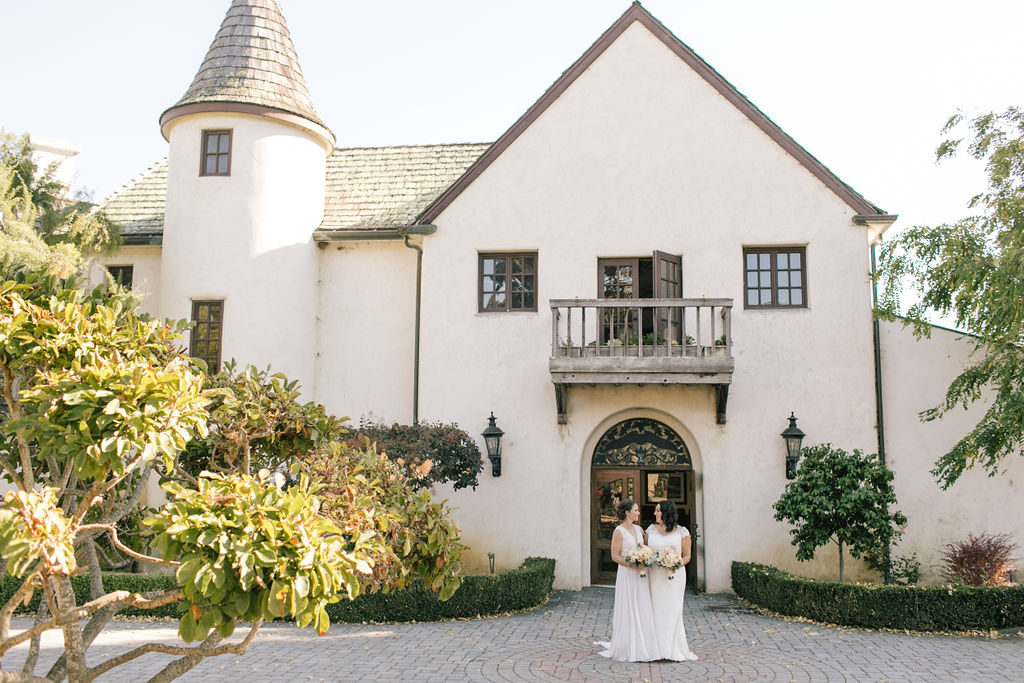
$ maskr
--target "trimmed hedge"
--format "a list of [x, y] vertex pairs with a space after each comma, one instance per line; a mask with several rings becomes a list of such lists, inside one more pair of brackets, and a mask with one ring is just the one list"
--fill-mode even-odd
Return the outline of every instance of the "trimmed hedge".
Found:
[[[103, 575], [104, 587], [107, 592], [122, 590], [141, 593], [175, 588], [176, 584], [173, 576], [156, 574], [139, 574], [110, 572]], [[141, 609], [133, 607], [126, 607], [118, 615], [131, 616], [167, 617], [177, 618], [180, 614], [177, 609], [177, 602], [152, 609]], [[77, 604], [81, 605], [91, 600], [88, 575], [80, 575], [71, 578]], [[5, 574], [0, 579], [0, 605], [5, 604], [24, 581]], [[20, 607], [18, 612], [35, 613], [42, 595], [37, 589], [28, 607]]]
[[[454, 595], [446, 602], [439, 601], [435, 593], [417, 586], [387, 594], [379, 593], [363, 594], [353, 601], [344, 600], [326, 607], [332, 622], [434, 621], [492, 615], [535, 607], [546, 600], [553, 587], [555, 560], [546, 558], [527, 558], [518, 569], [493, 575], [467, 575]], [[139, 592], [170, 589], [176, 586], [174, 576], [115, 573], [105, 573], [104, 586], [107, 591], [120, 590]], [[177, 602], [147, 611], [130, 607], [119, 613], [127, 616], [178, 617]], [[5, 604], [21, 584], [21, 580], [5, 575], [0, 580], [0, 605]], [[88, 576], [72, 577], [77, 604], [81, 605], [89, 600]], [[20, 608], [19, 612], [35, 612], [42, 594], [37, 590], [28, 608]]]
[[929, 631], [954, 631], [998, 629], [1024, 626], [1024, 586], [994, 587], [952, 586], [902, 586], [867, 584], [844, 584], [811, 580], [793, 575], [769, 566], [752, 563], [734, 562], [731, 571], [733, 588], [737, 595], [753, 604], [785, 615], [804, 617], [820, 622], [870, 628], [884, 628]]
[[332, 622], [356, 623], [365, 621], [383, 622], [433, 621], [500, 614], [511, 611], [531, 608], [543, 603], [550, 594], [554, 578], [555, 559], [530, 557], [518, 569], [493, 575], [468, 575], [463, 577], [462, 585], [448, 601], [440, 602], [435, 593], [417, 586], [386, 594], [382, 593], [362, 594], [352, 601], [345, 600], [328, 606], [327, 610]]

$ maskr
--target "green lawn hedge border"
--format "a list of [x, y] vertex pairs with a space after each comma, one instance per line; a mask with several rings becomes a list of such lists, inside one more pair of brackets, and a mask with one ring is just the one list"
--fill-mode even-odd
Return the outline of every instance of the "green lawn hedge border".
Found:
[[[327, 607], [331, 622], [357, 623], [367, 621], [381, 622], [426, 621], [484, 616], [531, 608], [541, 604], [549, 597], [553, 585], [555, 560], [546, 558], [527, 558], [518, 569], [491, 575], [467, 575], [454, 595], [446, 602], [438, 601], [437, 594], [419, 587], [413, 587], [387, 594], [377, 593], [360, 595], [355, 601], [343, 600]], [[106, 591], [123, 590], [141, 592], [173, 588], [175, 584], [173, 576], [115, 573], [108, 573], [103, 576]], [[151, 610], [128, 608], [119, 613], [126, 616], [179, 617], [175, 603]], [[22, 582], [6, 575], [0, 579], [0, 605], [5, 604]], [[71, 579], [79, 606], [89, 600], [88, 577], [78, 576]], [[37, 590], [29, 607], [18, 610], [22, 612], [35, 612], [41, 595]]]
[[844, 584], [820, 581], [795, 576], [770, 566], [743, 562], [733, 562], [731, 571], [733, 588], [737, 595], [753, 604], [784, 615], [803, 617], [826, 623], [871, 628], [906, 629], [924, 631], [958, 631], [1012, 628], [1024, 626], [1024, 586], [994, 587], [950, 586], [889, 586], [873, 584]]

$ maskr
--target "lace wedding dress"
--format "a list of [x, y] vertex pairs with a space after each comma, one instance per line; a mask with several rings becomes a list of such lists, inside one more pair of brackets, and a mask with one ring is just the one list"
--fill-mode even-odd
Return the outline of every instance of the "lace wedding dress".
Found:
[[[682, 661], [699, 659], [689, 650], [683, 619], [683, 604], [686, 581], [685, 565], [674, 571], [674, 579], [669, 578], [673, 573], [663, 567], [653, 566], [649, 571], [650, 592], [659, 654], [661, 659]], [[681, 554], [681, 541], [690, 534], [685, 527], [677, 526], [671, 533], [663, 535], [658, 530], [657, 526], [652, 524], [647, 530], [649, 547], [656, 553], [661, 549], [673, 548]]]
[[[652, 612], [651, 596], [649, 587], [651, 567], [646, 578], [640, 578], [639, 569], [619, 565], [617, 570], [613, 614], [613, 633], [611, 642], [599, 642], [595, 644], [605, 648], [600, 655], [622, 661], [653, 661], [659, 659], [659, 654]], [[622, 540], [621, 553], [623, 557], [636, 545], [642, 542], [642, 534], [639, 527], [634, 526], [634, 536], [620, 526], [613, 532], [621, 535]]]

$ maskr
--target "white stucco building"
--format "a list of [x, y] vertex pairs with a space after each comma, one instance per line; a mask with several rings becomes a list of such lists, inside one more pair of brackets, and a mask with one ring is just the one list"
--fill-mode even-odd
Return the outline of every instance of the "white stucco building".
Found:
[[[191, 87], [160, 119], [170, 153], [108, 200], [105, 209], [122, 227], [126, 245], [91, 273], [98, 282], [107, 266], [148, 294], [144, 307], [155, 315], [196, 320], [190, 349], [214, 365], [227, 358], [284, 371], [335, 414], [397, 421], [442, 420], [479, 434], [492, 410], [505, 434], [500, 477], [488, 465], [476, 490], [436, 491], [456, 505], [471, 570], [483, 570], [492, 551], [500, 568], [514, 567], [530, 554], [556, 558], [556, 587], [609, 581], [610, 506], [621, 497], [636, 498], [649, 519], [654, 500], [674, 498], [697, 542], [689, 576], [701, 589], [729, 590], [732, 560], [755, 560], [813, 575], [835, 576], [834, 550], [825, 548], [815, 562], [798, 567], [786, 525], [772, 520], [772, 507], [787, 482], [782, 432], [792, 411], [810, 443], [885, 452], [909, 526], [898, 554], [918, 553], [929, 576], [944, 544], [981, 531], [1024, 534], [1022, 502], [1013, 489], [1024, 468], [1016, 462], [997, 480], [972, 471], [952, 491], [942, 492], [929, 474], [933, 461], [962, 435], [974, 414], [921, 425], [916, 413], [938, 402], [969, 348], [943, 329], [921, 344], [898, 326], [881, 325], [876, 344], [871, 309], [871, 248], [896, 218], [855, 193], [639, 5], [634, 3], [494, 144], [341, 149], [315, 111], [277, 0], [235, 0]], [[1006, 514], [993, 518], [979, 499], [1005, 501]]]

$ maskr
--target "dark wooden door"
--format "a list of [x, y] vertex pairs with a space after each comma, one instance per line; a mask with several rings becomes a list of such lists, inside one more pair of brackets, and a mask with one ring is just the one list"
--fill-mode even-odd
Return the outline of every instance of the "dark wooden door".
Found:
[[620, 501], [627, 499], [634, 499], [639, 489], [640, 471], [631, 469], [617, 468], [613, 469], [592, 469], [591, 502], [591, 545], [592, 561], [591, 584], [614, 584], [617, 566], [611, 558], [611, 541], [614, 530], [619, 524], [617, 506]]
[[696, 527], [694, 511], [694, 472], [688, 467], [659, 468], [653, 469], [608, 468], [592, 470], [591, 505], [591, 583], [598, 585], [614, 584], [618, 565], [612, 561], [610, 551], [612, 534], [619, 523], [617, 503], [628, 498], [637, 501], [641, 511], [640, 528], [645, 529], [655, 521], [654, 510], [659, 500], [668, 499], [675, 503], [679, 514], [678, 523], [688, 529], [691, 535], [691, 561], [687, 568], [687, 586], [694, 591], [697, 585], [696, 556], [696, 541], [699, 531]]

